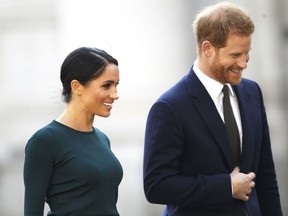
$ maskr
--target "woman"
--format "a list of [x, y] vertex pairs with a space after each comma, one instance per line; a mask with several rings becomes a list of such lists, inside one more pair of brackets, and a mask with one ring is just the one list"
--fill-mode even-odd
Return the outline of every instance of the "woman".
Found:
[[116, 206], [119, 185], [122, 179], [123, 173], [121, 165], [110, 149], [110, 142], [106, 135], [93, 126], [94, 116], [109, 117], [113, 102], [118, 99], [117, 90], [119, 79], [118, 61], [101, 49], [81, 47], [75, 50], [67, 56], [62, 65], [60, 78], [63, 85], [63, 98], [66, 103], [66, 107], [62, 115], [43, 128], [39, 130], [29, 139], [25, 151], [24, 173], [25, 193], [24, 216], [43, 216], [44, 202], [47, 202], [51, 210], [47, 215], [60, 216], [105, 216], [114, 216], [119, 215]]

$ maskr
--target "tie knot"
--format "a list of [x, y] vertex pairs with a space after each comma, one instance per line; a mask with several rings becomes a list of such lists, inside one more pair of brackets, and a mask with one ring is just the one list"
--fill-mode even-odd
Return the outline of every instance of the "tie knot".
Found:
[[222, 90], [224, 94], [224, 96], [229, 96], [229, 89], [228, 85], [224, 85], [223, 89]]

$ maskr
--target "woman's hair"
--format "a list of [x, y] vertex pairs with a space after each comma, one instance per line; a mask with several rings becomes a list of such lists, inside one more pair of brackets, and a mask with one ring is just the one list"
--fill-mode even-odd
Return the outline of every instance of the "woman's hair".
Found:
[[246, 13], [241, 7], [232, 3], [228, 2], [223, 2], [218, 4], [210, 6], [206, 8], [196, 16], [196, 18], [193, 24], [195, 34], [198, 46], [198, 51], [201, 52], [202, 43], [206, 40], [211, 41], [212, 45], [218, 48], [225, 47], [227, 40], [229, 34], [233, 34], [246, 36], [250, 36], [254, 31], [254, 24], [250, 17]]
[[63, 87], [62, 95], [64, 102], [68, 103], [71, 99], [71, 84], [70, 86], [72, 80], [77, 80], [84, 86], [88, 84], [92, 80], [96, 79], [101, 76], [105, 68], [109, 64], [114, 64], [118, 66], [118, 61], [110, 55], [104, 51], [96, 48], [85, 47], [81, 47], [71, 52], [68, 56], [67, 56], [62, 64], [61, 69], [60, 77]]

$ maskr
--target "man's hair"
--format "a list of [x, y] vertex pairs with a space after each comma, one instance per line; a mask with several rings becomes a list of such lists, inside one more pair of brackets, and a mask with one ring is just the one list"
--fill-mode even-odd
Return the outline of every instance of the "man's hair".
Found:
[[218, 48], [225, 47], [229, 34], [233, 34], [246, 36], [250, 36], [254, 31], [254, 23], [248, 15], [242, 8], [237, 5], [230, 2], [222, 2], [205, 8], [197, 15], [193, 25], [195, 34], [198, 46], [198, 51], [201, 52], [201, 47], [203, 42], [207, 40], [214, 46]]

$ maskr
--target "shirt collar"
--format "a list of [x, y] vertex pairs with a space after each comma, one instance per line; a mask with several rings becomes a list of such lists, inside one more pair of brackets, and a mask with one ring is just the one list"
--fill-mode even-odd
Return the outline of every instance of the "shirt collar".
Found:
[[[208, 92], [213, 101], [217, 99], [221, 94], [224, 86], [223, 84], [211, 78], [201, 71], [197, 65], [197, 60], [195, 60], [193, 67], [193, 69], [195, 73]], [[229, 84], [225, 84], [228, 85], [229, 89], [231, 95], [234, 96], [234, 92], [231, 85]]]

